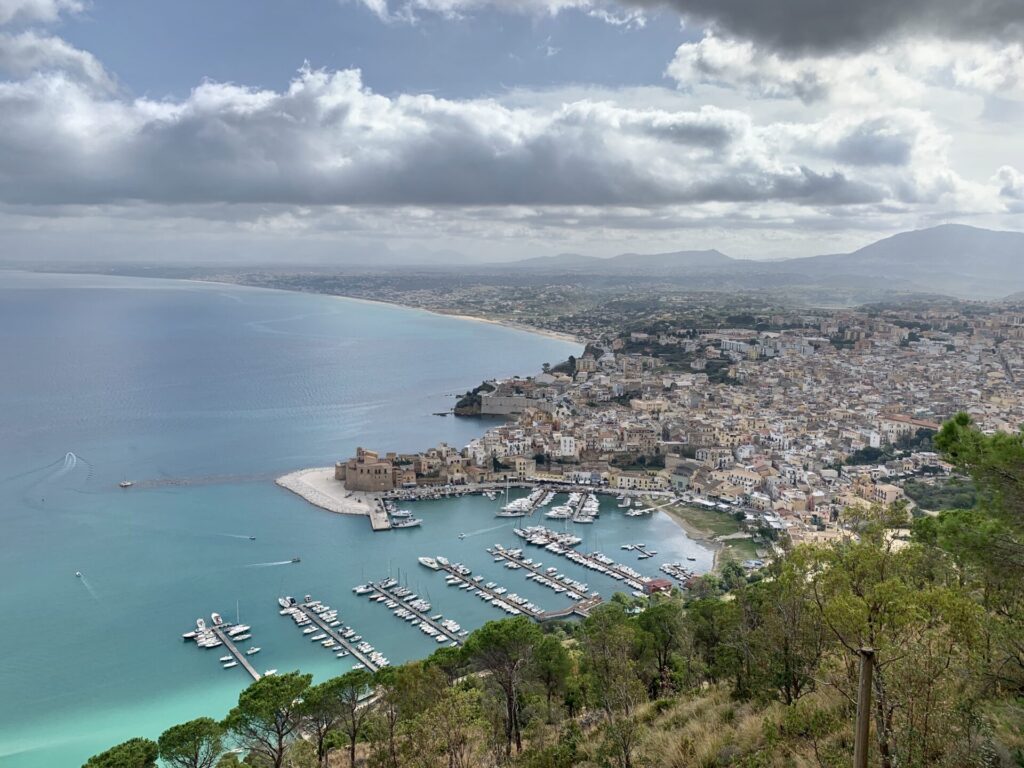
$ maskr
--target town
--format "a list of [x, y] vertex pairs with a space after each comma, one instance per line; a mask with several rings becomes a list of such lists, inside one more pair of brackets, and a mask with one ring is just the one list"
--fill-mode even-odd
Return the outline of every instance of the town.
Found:
[[1024, 419], [1019, 380], [1024, 376], [1024, 312], [995, 310], [966, 312], [945, 306], [927, 305], [918, 308], [795, 312], [751, 319], [764, 328], [661, 328], [607, 335], [588, 344], [583, 354], [531, 377], [486, 381], [460, 399], [455, 413], [505, 417], [506, 421], [460, 449], [443, 444], [418, 453], [381, 453], [364, 449], [336, 466], [334, 476], [349, 491], [380, 495], [385, 499], [420, 498], [508, 484], [545, 484], [674, 498], [679, 511], [704, 508], [735, 517], [761, 540], [824, 541], [843, 535], [845, 518], [859, 509], [902, 503], [913, 516], [949, 507], [971, 490], [932, 449], [931, 440], [943, 420], [964, 411], [985, 431], [1013, 431]]

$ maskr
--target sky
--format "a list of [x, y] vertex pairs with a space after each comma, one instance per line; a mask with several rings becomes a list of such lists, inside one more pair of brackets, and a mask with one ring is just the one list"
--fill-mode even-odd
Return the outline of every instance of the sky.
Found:
[[303, 264], [382, 260], [498, 261], [568, 252], [604, 256], [713, 247], [742, 258], [780, 258], [850, 250], [892, 233], [952, 222], [1002, 229], [1024, 230], [1024, 1], [1013, 0], [448, 0], [0, 0], [0, 259]]

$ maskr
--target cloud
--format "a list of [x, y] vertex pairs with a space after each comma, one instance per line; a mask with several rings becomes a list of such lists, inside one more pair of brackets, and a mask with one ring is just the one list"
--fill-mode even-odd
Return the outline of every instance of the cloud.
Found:
[[1024, 173], [1009, 165], [1005, 165], [999, 168], [992, 180], [999, 186], [1000, 195], [1018, 201], [1024, 201]]
[[75, 13], [84, 10], [84, 3], [80, 0], [0, 0], [0, 25], [15, 21], [20, 22], [56, 22], [63, 13]]
[[710, 27], [725, 35], [740, 38], [786, 54], [825, 53], [863, 50], [906, 37], [933, 36], [954, 40], [983, 41], [994, 39], [1012, 42], [1020, 40], [1024, 31], [1024, 4], [1017, 0], [848, 0], [842, 2], [824, 2], [820, 0], [670, 0], [630, 0], [630, 4], [640, 7], [670, 7], [696, 26]]
[[0, 73], [19, 78], [28, 76], [36, 72], [59, 71], [80, 82], [90, 83], [103, 90], [112, 90], [115, 84], [102, 65], [92, 54], [75, 48], [59, 37], [42, 35], [31, 30], [15, 35], [0, 32]]
[[[579, 100], [551, 109], [510, 108], [494, 100], [452, 101], [425, 95], [382, 96], [365, 87], [357, 70], [331, 72], [303, 69], [285, 91], [260, 90], [207, 81], [181, 101], [129, 100], [99, 93], [62, 72], [38, 73], [23, 81], [0, 83], [0, 197], [11, 204], [108, 204], [135, 201], [176, 205], [197, 203], [402, 206], [623, 205], [649, 206], [710, 201], [729, 203], [774, 200], [800, 205], [836, 206], [883, 202], [914, 181], [872, 175], [867, 165], [906, 163], [917, 135], [880, 120], [840, 136], [832, 126], [775, 124], [759, 127], [743, 112], [706, 106], [697, 110], [625, 108], [608, 101]], [[807, 136], [838, 136], [812, 153], [801, 146]], [[885, 139], [881, 150], [869, 150], [870, 142]]]
[[1024, 84], [1024, 47], [1019, 42], [1000, 45], [919, 38], [857, 52], [803, 56], [781, 55], [772, 49], [746, 40], [723, 38], [709, 32], [701, 40], [680, 45], [665, 72], [683, 89], [692, 89], [699, 86], [712, 86], [740, 91], [749, 97], [771, 99], [798, 99], [807, 104], [830, 101], [852, 104], [873, 104], [883, 100], [899, 104], [925, 95], [929, 86], [958, 89], [969, 92], [1010, 96]]

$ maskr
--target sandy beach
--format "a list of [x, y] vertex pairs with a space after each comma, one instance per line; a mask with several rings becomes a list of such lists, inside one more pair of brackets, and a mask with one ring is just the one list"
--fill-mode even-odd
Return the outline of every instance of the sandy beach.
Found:
[[317, 507], [340, 514], [367, 516], [374, 510], [378, 502], [378, 497], [373, 494], [346, 491], [343, 485], [334, 479], [334, 467], [322, 467], [298, 470], [275, 479], [276, 484], [296, 494]]
[[712, 536], [709, 532], [696, 527], [673, 509], [668, 508], [663, 510], [671, 520], [685, 532], [690, 539], [707, 547], [713, 551], [712, 573], [717, 571], [720, 564], [720, 556], [726, 545]]

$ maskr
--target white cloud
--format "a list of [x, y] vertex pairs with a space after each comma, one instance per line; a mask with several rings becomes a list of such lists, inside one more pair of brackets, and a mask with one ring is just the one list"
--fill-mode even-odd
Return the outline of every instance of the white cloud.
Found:
[[927, 39], [907, 39], [897, 44], [876, 47], [862, 52], [809, 56], [787, 57], [749, 41], [723, 38], [707, 32], [701, 41], [680, 45], [665, 73], [684, 88], [707, 85], [740, 90], [754, 98], [795, 98], [807, 103], [826, 100], [852, 105], [877, 103], [881, 99], [892, 104], [925, 98], [928, 86], [954, 88], [988, 94], [999, 93], [1004, 96], [1024, 95], [1024, 47], [1019, 43], [1000, 45]]
[[74, 13], [82, 11], [86, 5], [80, 0], [0, 0], [0, 24], [5, 24], [13, 21], [24, 22], [54, 22], [64, 13]]
[[93, 55], [72, 46], [59, 37], [42, 35], [30, 30], [17, 34], [0, 33], [0, 73], [22, 78], [41, 71], [61, 71], [77, 81], [90, 83], [102, 89], [110, 90], [114, 88], [114, 82], [102, 65]]

